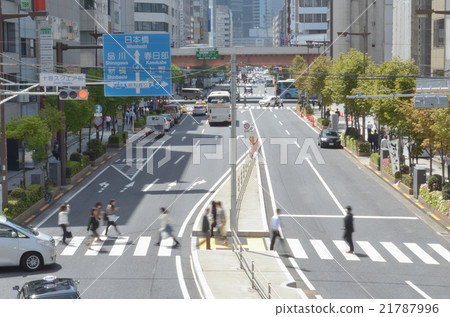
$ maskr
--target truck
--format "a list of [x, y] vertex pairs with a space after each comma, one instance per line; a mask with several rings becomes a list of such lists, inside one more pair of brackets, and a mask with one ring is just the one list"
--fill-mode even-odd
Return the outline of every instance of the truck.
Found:
[[157, 133], [158, 136], [164, 136], [166, 127], [168, 124], [167, 120], [164, 116], [160, 115], [155, 115], [151, 116], [147, 117], [145, 132], [147, 136], [153, 132]]

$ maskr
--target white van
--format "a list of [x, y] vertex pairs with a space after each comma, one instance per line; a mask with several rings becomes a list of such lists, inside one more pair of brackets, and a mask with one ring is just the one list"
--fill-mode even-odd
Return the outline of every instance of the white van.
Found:
[[147, 118], [146, 125], [146, 129], [148, 129], [147, 135], [151, 133], [151, 132], [155, 132], [159, 135], [164, 136], [166, 130], [167, 130], [171, 127], [168, 127], [169, 123], [166, 118], [162, 115], [154, 115], [152, 116], [148, 116]]
[[20, 224], [3, 216], [0, 216], [0, 266], [20, 266], [27, 271], [36, 271], [40, 269], [45, 265], [56, 263], [56, 248], [54, 239], [50, 236], [34, 229]]

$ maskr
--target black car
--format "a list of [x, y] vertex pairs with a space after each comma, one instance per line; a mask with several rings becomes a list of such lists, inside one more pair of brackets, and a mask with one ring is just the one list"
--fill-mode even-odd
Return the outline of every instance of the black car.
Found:
[[28, 282], [20, 289], [19, 286], [14, 286], [12, 289], [18, 291], [17, 299], [80, 299], [80, 295], [78, 291], [76, 286], [78, 283], [71, 279], [67, 278], [57, 278], [54, 276], [47, 276], [42, 279]]
[[318, 139], [318, 144], [322, 149], [324, 146], [335, 147], [341, 147], [341, 142], [339, 134], [337, 131], [329, 129], [325, 129], [320, 132]]

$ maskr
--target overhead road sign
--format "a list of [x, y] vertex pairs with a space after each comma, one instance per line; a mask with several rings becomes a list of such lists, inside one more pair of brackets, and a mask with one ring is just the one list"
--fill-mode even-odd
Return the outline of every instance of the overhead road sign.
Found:
[[450, 78], [416, 78], [416, 92], [419, 93], [437, 93], [450, 92]]
[[171, 77], [170, 34], [103, 34], [104, 70], [104, 89], [106, 97], [125, 96], [160, 96], [171, 95], [171, 88], [172, 84]]
[[219, 58], [218, 49], [216, 48], [198, 48], [196, 52], [196, 59], [217, 59]]
[[82, 87], [86, 86], [86, 78], [85, 74], [73, 74], [51, 73], [39, 73], [40, 81], [40, 86], [57, 86], [78, 87]]
[[449, 105], [449, 101], [447, 96], [418, 96], [414, 97], [414, 107], [417, 108], [447, 108]]

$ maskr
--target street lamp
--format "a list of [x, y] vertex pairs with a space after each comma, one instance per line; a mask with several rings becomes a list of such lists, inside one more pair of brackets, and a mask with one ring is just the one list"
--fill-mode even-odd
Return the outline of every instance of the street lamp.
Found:
[[[6, 126], [5, 109], [4, 94], [0, 94], [0, 111], [1, 121], [0, 119], [1, 131], [0, 149], [1, 153], [2, 187], [2, 210], [6, 209], [8, 197], [7, 161], [7, 149]], [[46, 17], [49, 13], [45, 11], [35, 11], [22, 14], [3, 14], [2, 9], [2, 1], [0, 1], [0, 90], [3, 90], [3, 79], [4, 74], [3, 65], [3, 46], [4, 42], [3, 35], [3, 22], [9, 19], [13, 19], [30, 16], [33, 20], [37, 17]]]

